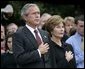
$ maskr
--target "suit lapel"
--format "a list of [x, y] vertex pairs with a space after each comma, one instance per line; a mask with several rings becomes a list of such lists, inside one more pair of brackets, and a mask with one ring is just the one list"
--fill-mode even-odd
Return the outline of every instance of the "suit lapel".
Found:
[[[23, 32], [24, 32], [26, 37], [30, 40], [30, 44], [31, 42], [35, 48], [38, 48], [38, 46], [37, 42], [35, 38], [29, 29], [25, 26], [24, 25]], [[41, 31], [43, 30], [38, 29], [41, 35], [42, 39], [44, 43], [47, 43], [48, 40], [46, 35], [45, 32]]]
[[[49, 54], [48, 53], [44, 53], [46, 54], [42, 55], [42, 59], [43, 58], [45, 62], [45, 66], [46, 68], [50, 68], [50, 67]], [[39, 30], [40, 33], [44, 43], [48, 43], [48, 37], [46, 33], [42, 30]]]
[[30, 40], [30, 44], [31, 42], [35, 48], [38, 48], [38, 45], [35, 38], [29, 29], [25, 26], [23, 29], [23, 33], [24, 32], [26, 37]]
[[39, 29], [39, 31], [41, 35], [42, 39], [44, 43], [47, 43], [47, 37], [45, 33], [44, 31], [43, 33], [43, 31]]

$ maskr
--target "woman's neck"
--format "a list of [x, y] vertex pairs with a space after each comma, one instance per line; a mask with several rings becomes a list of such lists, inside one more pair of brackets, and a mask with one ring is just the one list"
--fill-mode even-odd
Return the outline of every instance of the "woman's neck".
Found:
[[52, 36], [51, 40], [53, 41], [61, 47], [62, 46], [61, 39], [54, 36]]

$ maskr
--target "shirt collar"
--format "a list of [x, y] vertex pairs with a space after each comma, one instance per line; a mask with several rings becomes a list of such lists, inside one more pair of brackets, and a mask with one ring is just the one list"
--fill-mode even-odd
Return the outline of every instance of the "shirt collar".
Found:
[[26, 24], [26, 26], [31, 32], [35, 32], [33, 31], [36, 30], [38, 31], [37, 26], [36, 29], [33, 28]]
[[82, 37], [77, 31], [75, 34], [76, 38], [80, 39], [81, 41]]

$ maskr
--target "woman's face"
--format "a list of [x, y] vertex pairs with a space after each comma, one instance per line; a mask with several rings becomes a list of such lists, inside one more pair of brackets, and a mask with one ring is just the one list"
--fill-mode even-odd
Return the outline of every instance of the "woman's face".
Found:
[[68, 35], [70, 33], [70, 29], [74, 27], [74, 23], [70, 21], [67, 21], [65, 24], [65, 30]]
[[56, 25], [52, 32], [51, 31], [52, 36], [55, 36], [57, 38], [62, 38], [64, 34], [64, 27], [63, 23], [59, 23], [61, 24]]
[[9, 39], [8, 37], [7, 44], [8, 47], [11, 51], [12, 49], [12, 37], [10, 37]]

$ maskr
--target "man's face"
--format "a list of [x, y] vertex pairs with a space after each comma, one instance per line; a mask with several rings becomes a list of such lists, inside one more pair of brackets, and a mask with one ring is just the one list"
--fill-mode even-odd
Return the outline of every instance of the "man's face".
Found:
[[26, 12], [26, 14], [25, 19], [28, 24], [32, 26], [36, 26], [39, 25], [40, 17], [40, 11], [38, 7], [36, 6], [31, 6]]
[[16, 25], [10, 25], [12, 26], [8, 26], [7, 29], [7, 34], [12, 34], [16, 32], [18, 28]]
[[77, 29], [78, 33], [83, 36], [84, 36], [84, 21], [78, 20]]

